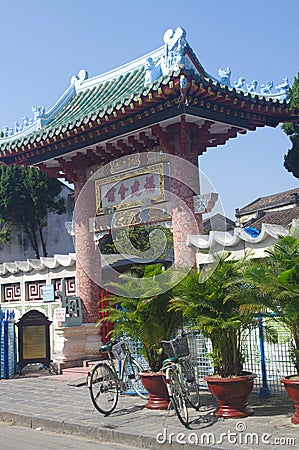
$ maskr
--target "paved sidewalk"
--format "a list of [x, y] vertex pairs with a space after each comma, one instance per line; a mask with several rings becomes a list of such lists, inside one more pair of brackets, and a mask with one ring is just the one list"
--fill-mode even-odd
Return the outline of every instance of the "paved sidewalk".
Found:
[[141, 448], [160, 449], [168, 448], [175, 449], [242, 449], [247, 450], [251, 449], [267, 450], [274, 447], [278, 449], [294, 449], [299, 447], [299, 426], [292, 425], [290, 419], [295, 407], [287, 396], [270, 398], [262, 401], [253, 393], [248, 401], [254, 410], [254, 415], [244, 419], [218, 419], [213, 416], [215, 401], [208, 392], [202, 391], [202, 404], [199, 413], [190, 409], [191, 421], [190, 430], [185, 429], [178, 420], [173, 411], [153, 411], [145, 408], [145, 401], [135, 396], [121, 396], [116, 410], [108, 417], [104, 417], [93, 408], [87, 387], [83, 386], [84, 376], [78, 373], [69, 373], [65, 375], [52, 375], [17, 377], [7, 380], [0, 380], [0, 419], [5, 422], [69, 434], [88, 435], [100, 441], [116, 442]]

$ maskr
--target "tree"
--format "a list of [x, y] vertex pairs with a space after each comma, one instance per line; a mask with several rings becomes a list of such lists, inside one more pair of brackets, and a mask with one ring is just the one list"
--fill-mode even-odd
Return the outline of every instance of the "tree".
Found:
[[244, 338], [249, 331], [258, 325], [256, 312], [263, 308], [259, 298], [259, 292], [252, 284], [248, 283], [246, 273], [248, 265], [254, 264], [246, 257], [239, 260], [229, 260], [230, 253], [215, 258], [217, 262], [216, 267], [207, 268], [207, 278], [201, 283], [196, 269], [190, 271], [187, 275], [173, 290], [174, 297], [170, 301], [171, 309], [182, 312], [184, 319], [195, 329], [199, 330], [205, 337], [209, 338], [212, 344], [211, 356], [213, 360], [215, 374], [224, 377], [238, 376], [242, 374], [244, 354], [243, 355]]
[[47, 256], [46, 244], [43, 234], [43, 229], [47, 224], [46, 220], [49, 212], [53, 212], [60, 215], [66, 211], [64, 199], [57, 197], [62, 188], [61, 183], [57, 180], [49, 177], [35, 168], [25, 168], [17, 166], [8, 167], [0, 164], [0, 240], [4, 243], [8, 241], [11, 231], [8, 225], [15, 225], [23, 228], [35, 253], [36, 258], [40, 257], [38, 238], [39, 237], [42, 249], [42, 255]]
[[125, 230], [116, 230], [114, 237], [110, 234], [101, 240], [100, 246], [100, 250], [102, 254], [116, 254], [121, 252], [123, 254], [135, 254], [134, 250], [141, 252], [141, 256], [152, 258], [159, 254], [159, 259], [165, 258], [173, 253], [173, 238], [171, 230], [160, 225], [147, 224], [149, 225], [146, 225], [133, 226]]
[[[297, 178], [299, 178], [299, 121], [293, 123], [291, 122], [285, 123], [282, 127], [284, 131], [290, 138], [292, 144], [292, 148], [288, 150], [288, 151], [284, 158], [284, 167], [290, 172]], [[295, 77], [294, 83], [290, 91], [290, 107], [298, 109], [299, 105], [299, 72], [296, 78]]]
[[263, 313], [271, 314], [271, 319], [282, 325], [288, 330], [290, 335], [289, 346], [289, 351], [290, 357], [293, 362], [298, 374], [299, 374], [299, 229], [293, 229], [291, 234], [285, 236], [281, 236], [276, 243], [265, 251], [267, 256], [261, 261], [256, 260], [255, 264], [251, 265], [245, 274], [244, 279], [246, 287], [251, 286], [258, 291], [258, 297], [257, 307], [260, 303], [259, 310]]
[[150, 367], [154, 371], [159, 371], [163, 361], [167, 356], [162, 349], [162, 341], [171, 339], [176, 332], [182, 327], [182, 313], [179, 311], [170, 310], [170, 300], [172, 297], [172, 290], [174, 273], [165, 271], [162, 264], [151, 264], [153, 265], [139, 266], [138, 270], [121, 275], [120, 279], [121, 283], [108, 283], [120, 292], [120, 295], [113, 295], [109, 296], [109, 306], [104, 309], [105, 317], [99, 321], [100, 323], [106, 320], [115, 325], [111, 333], [114, 338], [120, 336], [124, 333], [132, 338], [142, 342], [146, 357]]
[[280, 238], [274, 247], [268, 250], [268, 264], [266, 267], [265, 280], [262, 286], [264, 293], [272, 297], [271, 308], [277, 315], [278, 320], [288, 329], [291, 335], [290, 348], [290, 356], [299, 375], [299, 237], [298, 239], [299, 231], [298, 228], [292, 235], [288, 235]]

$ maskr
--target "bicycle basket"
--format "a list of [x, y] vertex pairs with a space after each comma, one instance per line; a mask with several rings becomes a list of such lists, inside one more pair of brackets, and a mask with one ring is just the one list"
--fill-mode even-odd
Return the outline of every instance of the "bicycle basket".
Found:
[[189, 349], [187, 337], [183, 336], [182, 338], [181, 336], [169, 341], [164, 341], [162, 344], [164, 350], [168, 357], [185, 357], [189, 355]]
[[128, 351], [131, 353], [135, 352], [134, 351], [134, 346], [132, 340], [128, 338], [125, 338], [123, 341], [123, 343]]
[[123, 360], [125, 357], [126, 351], [126, 347], [124, 342], [122, 341], [119, 342], [113, 345], [112, 350], [112, 352], [115, 358], [119, 360]]

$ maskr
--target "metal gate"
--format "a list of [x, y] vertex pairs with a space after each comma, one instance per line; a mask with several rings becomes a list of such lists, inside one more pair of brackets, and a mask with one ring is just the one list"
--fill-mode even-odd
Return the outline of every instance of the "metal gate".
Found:
[[8, 378], [12, 375], [16, 373], [16, 346], [15, 323], [15, 316], [14, 311], [8, 310], [4, 311], [0, 309], [0, 378]]

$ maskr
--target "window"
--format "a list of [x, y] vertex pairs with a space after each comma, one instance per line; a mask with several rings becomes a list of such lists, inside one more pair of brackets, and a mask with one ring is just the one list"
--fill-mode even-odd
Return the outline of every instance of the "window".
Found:
[[46, 280], [40, 280], [38, 281], [27, 282], [26, 285], [26, 300], [29, 301], [42, 301], [42, 286], [46, 285]]
[[14, 302], [21, 301], [21, 292], [20, 283], [10, 283], [2, 285], [2, 294], [3, 302]]

